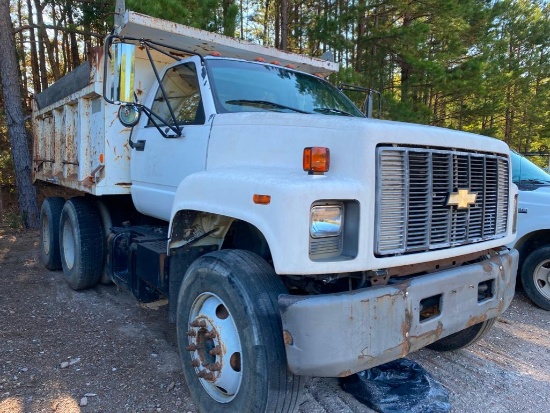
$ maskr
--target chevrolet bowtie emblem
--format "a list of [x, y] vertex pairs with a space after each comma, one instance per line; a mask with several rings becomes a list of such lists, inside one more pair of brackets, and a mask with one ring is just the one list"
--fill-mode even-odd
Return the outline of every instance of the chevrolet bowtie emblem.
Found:
[[467, 208], [471, 205], [474, 205], [476, 201], [477, 193], [470, 193], [469, 189], [458, 189], [457, 192], [450, 193], [447, 202], [447, 206], [457, 206], [458, 209], [462, 209]]

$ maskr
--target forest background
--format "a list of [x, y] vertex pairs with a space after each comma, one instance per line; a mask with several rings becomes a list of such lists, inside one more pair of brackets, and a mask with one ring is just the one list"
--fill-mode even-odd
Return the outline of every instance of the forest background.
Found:
[[[545, 0], [168, 0], [150, 1], [126, 0], [126, 8], [165, 19], [288, 51], [319, 57], [329, 50], [342, 69], [330, 79], [333, 83], [351, 83], [379, 91], [381, 96], [382, 118], [453, 128], [495, 137], [504, 141], [517, 151], [545, 153], [550, 145], [550, 126], [547, 121], [550, 109], [550, 4]], [[91, 50], [102, 45], [104, 38], [112, 29], [115, 0], [0, 0], [10, 7], [0, 9], [0, 23], [8, 23], [13, 32], [17, 54], [18, 74], [24, 113], [29, 117], [32, 97], [81, 64]], [[8, 134], [4, 97], [0, 97], [0, 208], [3, 193], [13, 193], [18, 185], [14, 171], [13, 150]], [[531, 159], [542, 166], [548, 166], [548, 156], [535, 156]], [[30, 130], [27, 139], [30, 146]]]

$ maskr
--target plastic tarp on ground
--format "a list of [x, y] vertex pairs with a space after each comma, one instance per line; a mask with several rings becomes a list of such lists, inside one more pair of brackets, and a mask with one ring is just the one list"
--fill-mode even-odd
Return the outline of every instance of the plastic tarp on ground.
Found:
[[416, 362], [406, 359], [400, 359], [353, 375], [340, 380], [344, 390], [351, 394], [358, 400], [372, 409], [382, 413], [448, 413], [451, 409], [447, 390]]

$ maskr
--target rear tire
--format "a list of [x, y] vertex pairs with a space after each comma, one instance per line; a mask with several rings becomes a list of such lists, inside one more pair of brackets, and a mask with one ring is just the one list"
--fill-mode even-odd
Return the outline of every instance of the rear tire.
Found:
[[41, 259], [45, 267], [50, 270], [58, 270], [62, 269], [60, 254], [59, 237], [59, 222], [65, 199], [61, 197], [47, 197], [42, 204], [40, 214], [40, 235]]
[[538, 306], [546, 310], [550, 310], [550, 246], [545, 246], [535, 250], [529, 254], [522, 265], [521, 276], [522, 285], [527, 296]]
[[495, 323], [497, 318], [495, 317], [472, 326], [443, 338], [427, 346], [429, 348], [433, 350], [442, 352], [458, 350], [469, 346], [473, 344], [484, 337]]
[[100, 216], [96, 206], [94, 202], [83, 197], [76, 197], [66, 202], [62, 210], [59, 228], [59, 232], [61, 255], [61, 261], [65, 277], [70, 287], [74, 290], [80, 290], [93, 287], [97, 284], [102, 272], [104, 260], [104, 239]]
[[247, 251], [235, 250], [221, 250], [200, 257], [190, 266], [183, 280], [178, 299], [177, 318], [177, 332], [179, 349], [185, 378], [193, 399], [201, 412], [293, 412], [298, 410], [304, 378], [288, 372], [277, 300], [279, 295], [286, 292], [282, 282], [269, 265], [258, 256]]

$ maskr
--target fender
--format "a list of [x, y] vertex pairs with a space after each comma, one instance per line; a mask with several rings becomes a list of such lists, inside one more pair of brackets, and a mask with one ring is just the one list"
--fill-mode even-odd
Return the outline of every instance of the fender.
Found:
[[[312, 262], [309, 258], [309, 216], [311, 205], [315, 201], [325, 199], [326, 194], [331, 194], [331, 199], [344, 200], [358, 200], [361, 193], [365, 193], [359, 182], [323, 175], [308, 175], [302, 171], [278, 168], [237, 167], [235, 168], [222, 168], [197, 173], [189, 176], [182, 181], [177, 190], [172, 207], [169, 232], [171, 237], [170, 248], [174, 247], [174, 221], [179, 211], [198, 211], [246, 221], [260, 230], [268, 242], [271, 251], [275, 269], [279, 274], [307, 274], [350, 271], [355, 270], [352, 261], [324, 262]], [[266, 205], [255, 204], [252, 197], [256, 194], [271, 196], [270, 203]]]

